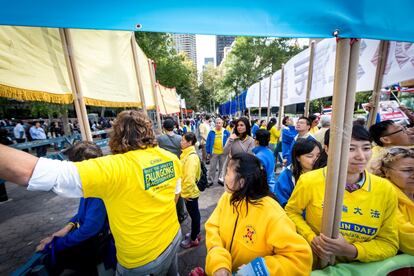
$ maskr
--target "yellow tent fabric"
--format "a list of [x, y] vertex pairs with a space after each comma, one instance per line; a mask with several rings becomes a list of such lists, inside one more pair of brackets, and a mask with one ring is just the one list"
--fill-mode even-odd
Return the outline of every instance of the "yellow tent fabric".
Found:
[[31, 101], [42, 101], [63, 104], [68, 104], [73, 101], [67, 69], [58, 29], [54, 29], [23, 27], [0, 26], [0, 97]]
[[137, 43], [137, 48], [138, 64], [140, 72], [140, 76], [144, 93], [143, 92], [145, 99], [145, 103], [147, 107], [147, 109], [155, 109], [155, 102], [153, 93], [153, 89], [154, 89], [151, 82], [151, 74], [147, 56], [145, 54], [139, 46]]
[[180, 104], [178, 100], [177, 101], [177, 96], [176, 89], [174, 88], [168, 88], [163, 86], [159, 84], [156, 85], [157, 89], [157, 93], [160, 111], [160, 114], [164, 114], [162, 115], [168, 114], [179, 113], [180, 111]]
[[[0, 26], [0, 97], [32, 101], [40, 101], [63, 104], [69, 104], [73, 102], [72, 92], [61, 40], [58, 29], [23, 27]], [[83, 30], [73, 29], [70, 33], [72, 40], [72, 57], [78, 72], [80, 87], [86, 104], [91, 105], [111, 107], [142, 107], [131, 45], [132, 32]], [[154, 108], [155, 104], [151, 83], [148, 59], [137, 44], [139, 67], [147, 108]]]
[[79, 80], [85, 102], [88, 105], [93, 105], [115, 107], [141, 107], [141, 103], [139, 95], [139, 88], [135, 72], [135, 68], [131, 43], [132, 32], [116, 31], [102, 31], [71, 29], [73, 55], [78, 72]]

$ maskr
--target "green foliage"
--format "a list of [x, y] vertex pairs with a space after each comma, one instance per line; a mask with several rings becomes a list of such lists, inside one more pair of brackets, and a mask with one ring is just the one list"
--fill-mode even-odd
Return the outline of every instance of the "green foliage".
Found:
[[237, 93], [246, 89], [253, 84], [263, 78], [275, 72], [280, 69], [282, 64], [287, 62], [292, 57], [301, 51], [302, 49], [292, 44], [290, 40], [286, 38], [279, 38], [247, 37], [238, 37], [232, 50], [224, 62], [224, 74], [221, 83], [221, 89], [229, 91], [233, 91]]
[[196, 75], [197, 77], [196, 69], [191, 60], [183, 53], [178, 53], [174, 50], [171, 36], [165, 33], [135, 32], [135, 36], [139, 45], [146, 55], [156, 63], [156, 79], [163, 85], [167, 87], [175, 87], [178, 93], [181, 97], [186, 99], [187, 108], [194, 108], [198, 105], [197, 92], [198, 89]]
[[68, 107], [68, 105], [62, 105], [49, 103], [41, 102], [32, 102], [30, 112], [33, 117], [47, 117], [51, 118], [56, 117], [60, 117], [62, 114], [67, 113]]

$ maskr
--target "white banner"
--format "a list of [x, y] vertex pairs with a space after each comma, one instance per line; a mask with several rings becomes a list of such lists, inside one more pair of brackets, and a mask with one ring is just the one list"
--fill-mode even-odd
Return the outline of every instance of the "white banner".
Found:
[[246, 99], [246, 107], [249, 108], [254, 107], [258, 107], [259, 105], [259, 87], [260, 83], [258, 82], [249, 87], [247, 92]]
[[[326, 39], [321, 41], [315, 45], [314, 59], [312, 80], [311, 93], [311, 100], [329, 96], [331, 96], [333, 91], [334, 69], [335, 65], [336, 41], [334, 37], [333, 39]], [[304, 103], [305, 99], [304, 97], [303, 101]]]
[[307, 83], [309, 66], [310, 49], [308, 48], [295, 56], [288, 61], [285, 66], [285, 72], [284, 72], [286, 80], [284, 84], [284, 90], [286, 89], [287, 93], [287, 97], [284, 101], [284, 105], [288, 105], [293, 104], [304, 102], [306, 98]]
[[389, 51], [387, 60], [387, 64], [385, 70], [383, 80], [383, 87], [384, 87], [404, 81], [414, 79], [414, 43], [400, 42], [391, 41], [389, 47]]
[[[336, 38], [321, 40], [315, 47], [311, 93], [310, 100], [332, 96], [333, 92], [336, 51]], [[308, 74], [310, 48], [308, 48], [289, 60], [284, 67], [284, 97], [283, 105], [288, 105], [305, 102]], [[413, 43], [398, 42], [390, 42], [390, 47], [387, 65], [384, 74], [383, 87], [406, 80], [414, 79], [414, 47]], [[357, 74], [357, 86], [356, 91], [360, 92], [373, 90], [378, 57], [379, 40], [374, 40], [362, 39], [360, 46], [360, 56]], [[268, 87], [268, 78], [251, 86], [248, 90], [246, 101], [246, 107], [259, 107], [259, 83], [262, 89], [261, 97], [262, 107], [267, 107]], [[272, 75], [271, 93], [271, 106], [279, 106], [280, 81], [281, 69]]]
[[281, 79], [281, 69], [277, 71], [272, 75], [271, 90], [271, 105], [272, 107], [279, 106], [280, 93]]

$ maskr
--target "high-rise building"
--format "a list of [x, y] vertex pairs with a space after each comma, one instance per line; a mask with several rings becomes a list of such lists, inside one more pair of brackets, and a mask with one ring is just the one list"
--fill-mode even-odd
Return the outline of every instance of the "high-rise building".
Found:
[[194, 64], [194, 66], [197, 68], [196, 44], [196, 36], [191, 34], [173, 34], [173, 38], [174, 46], [177, 52], [182, 52], [186, 54], [188, 58], [192, 60]]
[[214, 58], [212, 57], [206, 57], [204, 58], [203, 71], [205, 71], [207, 67], [208, 66], [210, 65], [214, 67]]
[[229, 47], [233, 42], [235, 40], [235, 36], [216, 36], [216, 58], [217, 66], [219, 66], [224, 56], [224, 49], [225, 47]]

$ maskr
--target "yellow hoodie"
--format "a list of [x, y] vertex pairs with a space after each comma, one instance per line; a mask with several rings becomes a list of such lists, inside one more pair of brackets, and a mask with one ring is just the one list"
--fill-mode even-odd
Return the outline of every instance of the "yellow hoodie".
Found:
[[395, 187], [398, 197], [398, 211], [397, 218], [399, 237], [400, 250], [405, 253], [412, 255], [414, 255], [414, 202], [396, 186]]
[[[398, 229], [396, 224], [397, 206], [397, 197], [394, 189], [391, 183], [385, 179], [365, 172], [366, 176], [365, 181], [361, 189], [350, 193], [345, 190], [342, 212], [342, 218], [340, 224], [340, 232], [346, 240], [355, 246], [358, 252], [356, 259], [362, 262], [368, 262], [379, 261], [394, 256], [398, 250]], [[320, 234], [322, 220], [323, 204], [325, 192], [325, 180], [326, 168], [322, 168], [301, 175], [289, 200], [285, 208], [288, 215], [295, 223], [299, 233], [310, 243], [314, 237]], [[304, 220], [302, 214], [306, 209], [306, 220]]]
[[181, 197], [186, 199], [191, 198], [199, 198], [200, 192], [197, 186], [197, 182], [200, 178], [201, 172], [200, 161], [194, 146], [190, 146], [183, 150], [181, 156], [180, 154], [180, 158], [182, 165], [182, 186]]
[[311, 273], [312, 260], [312, 256], [310, 247], [302, 237], [296, 233], [295, 227], [293, 223], [287, 216], [285, 212], [275, 200], [269, 197], [265, 197], [259, 200], [257, 205], [248, 204], [248, 211], [246, 214], [246, 204], [245, 200], [238, 208], [239, 216], [236, 210], [230, 203], [231, 193], [225, 192], [220, 199], [217, 206], [205, 225], [206, 233], [207, 256], [206, 259], [206, 274], [211, 275], [222, 267], [234, 272], [242, 265], [247, 264], [257, 257], [263, 257], [267, 267], [271, 275], [307, 275]]

